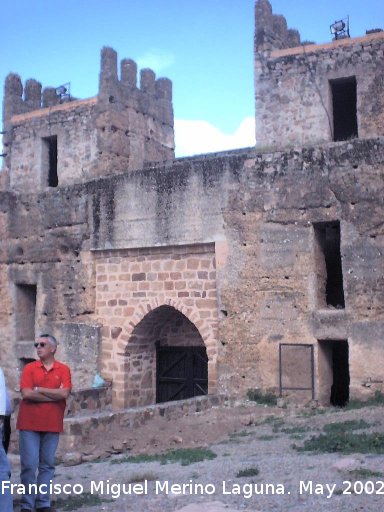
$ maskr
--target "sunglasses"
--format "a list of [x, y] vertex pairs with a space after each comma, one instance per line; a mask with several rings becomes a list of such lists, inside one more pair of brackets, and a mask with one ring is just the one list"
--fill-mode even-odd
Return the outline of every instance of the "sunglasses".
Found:
[[34, 342], [34, 347], [36, 348], [40, 347], [43, 348], [48, 344], [45, 342], [36, 342], [35, 344]]

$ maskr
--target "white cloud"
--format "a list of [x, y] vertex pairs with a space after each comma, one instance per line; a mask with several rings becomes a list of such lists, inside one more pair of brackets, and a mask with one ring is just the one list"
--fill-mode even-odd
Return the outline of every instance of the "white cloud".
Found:
[[149, 68], [153, 70], [156, 74], [171, 66], [174, 61], [174, 55], [157, 49], [152, 49], [147, 52], [136, 60], [139, 68]]
[[247, 117], [241, 123], [239, 127], [234, 133], [230, 134], [224, 133], [207, 121], [179, 120], [175, 119], [175, 135], [176, 155], [177, 157], [208, 153], [251, 146], [255, 146], [255, 119], [252, 117]]

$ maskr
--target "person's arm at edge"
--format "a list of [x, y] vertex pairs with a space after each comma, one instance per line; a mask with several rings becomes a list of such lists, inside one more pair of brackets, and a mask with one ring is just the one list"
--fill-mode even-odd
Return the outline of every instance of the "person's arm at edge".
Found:
[[5, 379], [2, 368], [0, 368], [0, 418], [3, 419], [6, 413], [6, 395], [7, 391], [6, 388]]

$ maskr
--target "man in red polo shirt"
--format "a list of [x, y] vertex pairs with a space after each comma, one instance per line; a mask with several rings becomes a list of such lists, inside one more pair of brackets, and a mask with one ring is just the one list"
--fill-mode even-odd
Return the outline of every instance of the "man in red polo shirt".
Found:
[[[35, 506], [37, 512], [50, 512], [50, 501], [49, 486], [54, 477], [55, 456], [60, 434], [63, 430], [63, 422], [66, 400], [71, 390], [71, 374], [68, 366], [55, 360], [54, 356], [57, 348], [57, 340], [49, 334], [42, 334], [35, 344], [39, 360], [26, 365], [22, 373], [20, 384], [21, 393], [23, 398], [20, 404], [16, 427], [19, 431], [19, 443], [21, 467], [20, 479], [26, 490], [21, 500], [21, 512], [32, 512]], [[28, 492], [31, 484], [37, 484], [38, 494]]]

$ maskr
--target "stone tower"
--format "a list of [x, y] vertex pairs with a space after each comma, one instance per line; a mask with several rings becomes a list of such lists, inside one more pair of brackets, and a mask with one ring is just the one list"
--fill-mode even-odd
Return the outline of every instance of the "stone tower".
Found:
[[[384, 32], [371, 33], [363, 37], [340, 39], [324, 44], [301, 44], [298, 31], [288, 29], [285, 17], [273, 14], [269, 0], [258, 0], [256, 4], [255, 57], [256, 119], [256, 139], [258, 148], [313, 144], [357, 138], [367, 138], [384, 134], [384, 94], [383, 90], [384, 72]], [[371, 99], [375, 97], [375, 106]]]
[[101, 54], [101, 66], [98, 96], [84, 100], [68, 98], [63, 99], [58, 90], [51, 87], [42, 89], [41, 84], [35, 80], [27, 80], [24, 87], [18, 74], [10, 74], [6, 79], [4, 93], [4, 144], [6, 156], [4, 169], [8, 177], [9, 187], [13, 190], [26, 191], [73, 184], [94, 178], [118, 173], [122, 171], [140, 169], [149, 162], [171, 160], [174, 156], [173, 110], [172, 103], [172, 82], [165, 78], [156, 79], [154, 71], [144, 68], [140, 75], [140, 83], [137, 87], [137, 66], [133, 60], [122, 59], [119, 79], [116, 52], [110, 48], [103, 48]]

